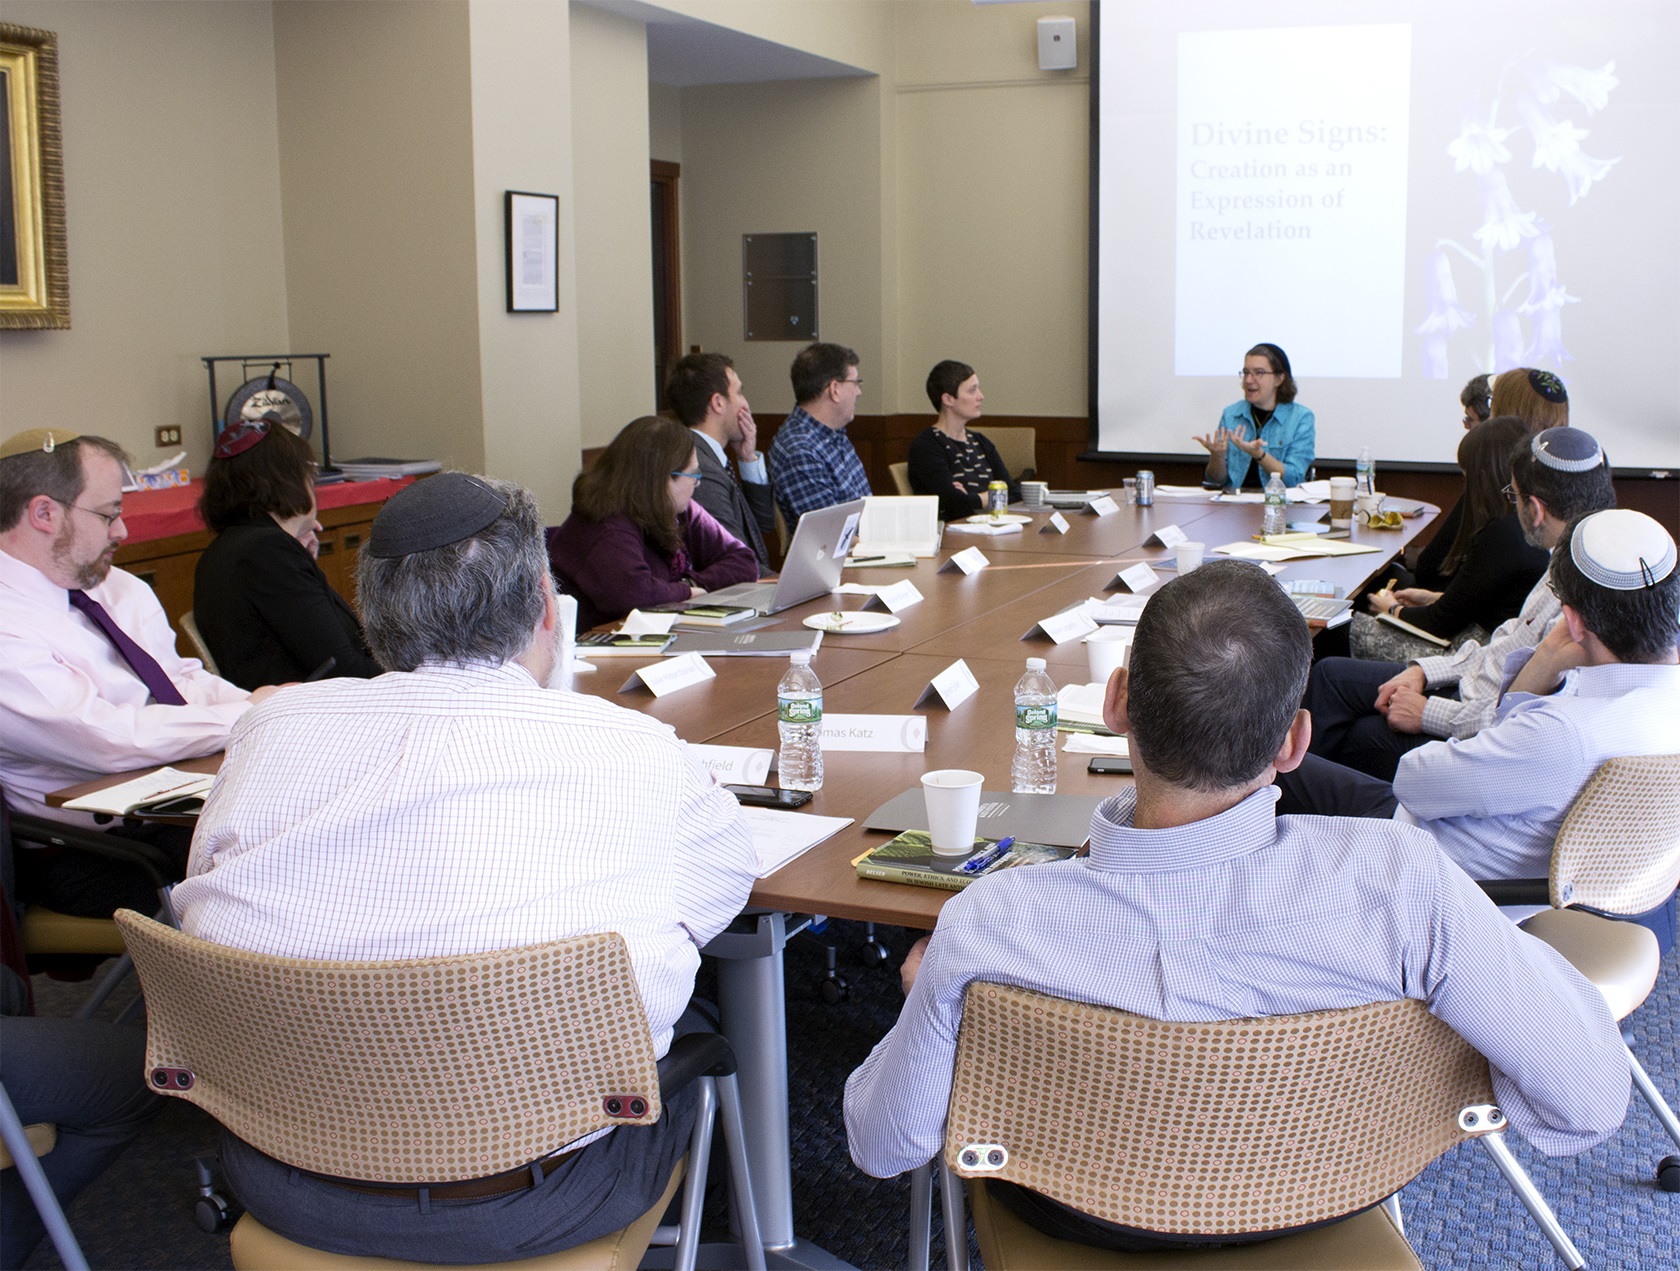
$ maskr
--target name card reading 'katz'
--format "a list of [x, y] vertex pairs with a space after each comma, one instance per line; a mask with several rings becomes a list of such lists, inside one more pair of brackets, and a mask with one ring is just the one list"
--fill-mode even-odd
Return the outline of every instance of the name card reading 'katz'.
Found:
[[716, 677], [716, 673], [699, 653], [692, 652], [662, 660], [638, 669], [626, 681], [618, 692], [624, 693], [643, 686], [657, 698]]
[[923, 601], [923, 595], [911, 580], [905, 579], [890, 585], [878, 588], [872, 598], [862, 606], [864, 609], [883, 608], [894, 614]]
[[966, 576], [986, 567], [990, 562], [978, 547], [970, 547], [956, 553], [939, 568], [938, 572], [943, 573], [959, 570]]
[[963, 659], [959, 659], [950, 666], [935, 676], [915, 701], [914, 705], [921, 706], [937, 699], [950, 711], [974, 695], [978, 689], [978, 681]]
[[1060, 511], [1054, 511], [1046, 524], [1039, 529], [1039, 534], [1052, 533], [1064, 535], [1069, 532], [1070, 524]]
[[687, 748], [694, 760], [721, 784], [764, 785], [775, 753], [768, 749], [690, 743]]
[[926, 746], [928, 721], [922, 715], [841, 714], [824, 713], [819, 743], [824, 751], [863, 751], [887, 753], [924, 753]]

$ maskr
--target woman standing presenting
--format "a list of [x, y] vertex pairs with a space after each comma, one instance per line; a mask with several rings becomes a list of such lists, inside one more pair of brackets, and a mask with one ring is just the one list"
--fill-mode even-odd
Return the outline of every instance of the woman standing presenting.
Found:
[[1225, 408], [1217, 428], [1211, 435], [1194, 437], [1210, 454], [1203, 482], [1206, 487], [1262, 490], [1272, 473], [1281, 473], [1287, 488], [1303, 483], [1315, 458], [1315, 420], [1312, 410], [1295, 403], [1297, 389], [1286, 353], [1276, 344], [1261, 343], [1247, 351], [1240, 376], [1244, 399]]

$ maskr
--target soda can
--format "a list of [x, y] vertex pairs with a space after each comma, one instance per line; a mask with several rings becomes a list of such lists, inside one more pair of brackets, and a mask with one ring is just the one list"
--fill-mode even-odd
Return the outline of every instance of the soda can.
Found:
[[1155, 475], [1152, 470], [1139, 470], [1136, 475], [1136, 502], [1138, 506], [1152, 506], [1154, 501], [1155, 481]]
[[995, 480], [989, 483], [988, 490], [988, 511], [995, 516], [1007, 512], [1009, 499], [1007, 482]]

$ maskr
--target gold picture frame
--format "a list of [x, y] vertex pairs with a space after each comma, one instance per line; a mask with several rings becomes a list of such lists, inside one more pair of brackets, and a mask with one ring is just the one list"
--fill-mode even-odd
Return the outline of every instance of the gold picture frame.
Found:
[[0, 143], [5, 149], [0, 155], [0, 329], [67, 329], [71, 326], [56, 33], [0, 22]]

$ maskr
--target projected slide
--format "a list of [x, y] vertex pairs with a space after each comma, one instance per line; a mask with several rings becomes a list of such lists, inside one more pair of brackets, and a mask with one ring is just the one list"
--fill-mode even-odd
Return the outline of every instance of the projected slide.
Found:
[[1325, 0], [1282, 0], [1262, 12], [1236, 0], [1098, 6], [1092, 233], [1092, 378], [1099, 451], [1199, 457], [1193, 435], [1207, 432], [1241, 392], [1235, 374], [1248, 347], [1267, 340], [1288, 350], [1303, 403], [1316, 413], [1318, 456], [1347, 461], [1368, 444], [1380, 460], [1451, 464], [1462, 431], [1458, 392], [1472, 376], [1526, 366], [1554, 372], [1568, 387], [1572, 422], [1594, 431], [1617, 467], [1680, 470], [1680, 293], [1680, 1], [1638, 0], [1590, 6], [1569, 0], [1388, 0], [1366, 7]]
[[1175, 370], [1178, 375], [1227, 375], [1262, 329], [1286, 349], [1313, 347], [1316, 373], [1340, 376], [1399, 376], [1402, 354], [1410, 46], [1409, 25], [1186, 33], [1179, 37]]

